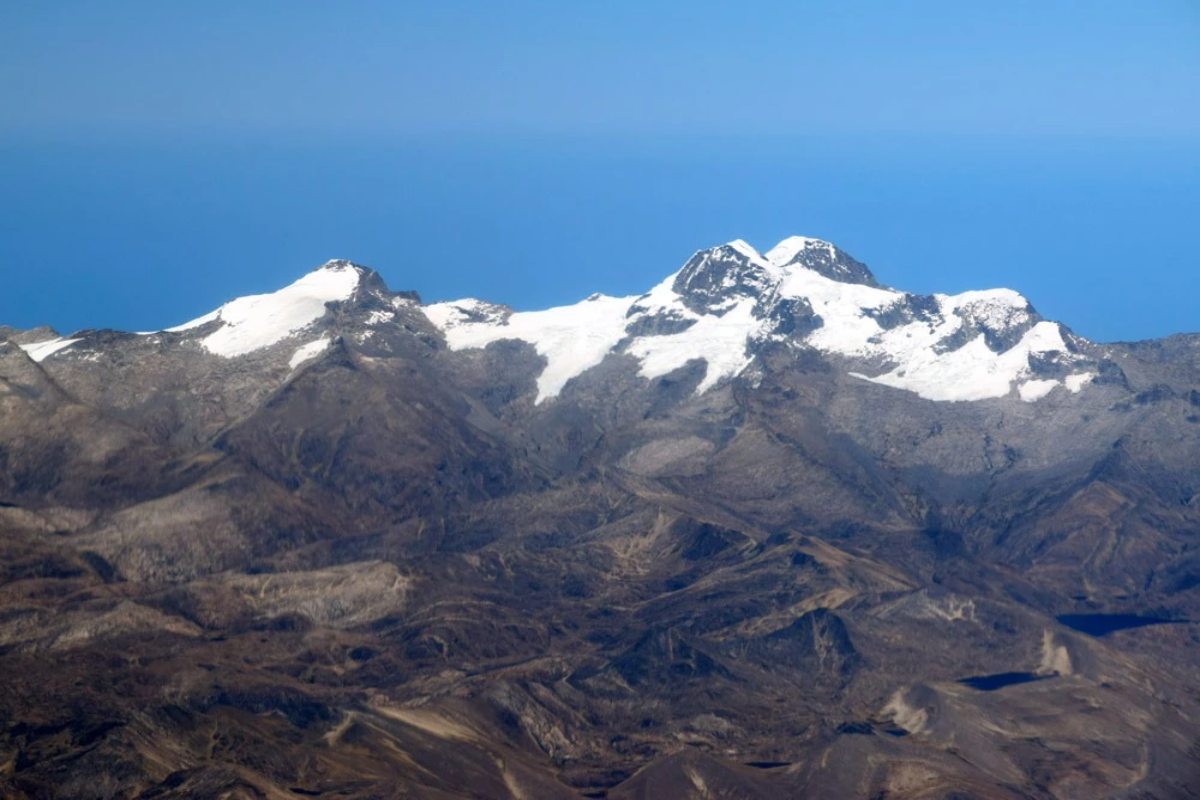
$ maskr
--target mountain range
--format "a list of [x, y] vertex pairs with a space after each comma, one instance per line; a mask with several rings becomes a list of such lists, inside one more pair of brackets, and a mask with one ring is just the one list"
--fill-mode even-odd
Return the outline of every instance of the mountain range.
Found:
[[701, 251], [645, 293], [528, 312], [473, 298], [428, 304], [351, 261], [331, 261], [274, 293], [238, 298], [195, 320], [158, 332], [0, 330], [0, 752], [0, 795], [19, 797], [1161, 798], [1200, 797], [1200, 334], [1133, 343], [1091, 343], [1008, 289], [922, 296], [881, 285], [868, 268], [829, 242], [796, 235], [762, 253], [741, 240]]

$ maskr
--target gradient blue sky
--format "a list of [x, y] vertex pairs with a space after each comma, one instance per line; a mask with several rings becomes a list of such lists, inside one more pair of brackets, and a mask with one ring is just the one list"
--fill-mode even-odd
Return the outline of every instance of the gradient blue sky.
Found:
[[1004, 285], [1020, 289], [1043, 311], [1095, 339], [1140, 338], [1199, 328], [1196, 233], [1200, 216], [1200, 3], [1175, 0], [1156, 2], [659, 2], [575, 4], [519, 1], [504, 3], [45, 3], [13, 1], [0, 6], [0, 324], [154, 329], [193, 317], [236, 295], [276, 288], [329, 257], [347, 257], [376, 267], [394, 288], [415, 288], [430, 300], [472, 294], [526, 308], [575, 300], [593, 291], [628, 294], [647, 288], [701, 247], [740, 236], [764, 248], [791, 232], [830, 238], [872, 267], [883, 281], [913, 291], [948, 291]]

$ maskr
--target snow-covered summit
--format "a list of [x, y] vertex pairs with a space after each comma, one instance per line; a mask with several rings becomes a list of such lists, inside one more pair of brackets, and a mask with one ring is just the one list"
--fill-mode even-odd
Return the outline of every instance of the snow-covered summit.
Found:
[[405, 321], [419, 315], [420, 297], [414, 292], [391, 292], [374, 270], [340, 258], [325, 262], [287, 286], [273, 292], [238, 297], [193, 320], [164, 330], [132, 334], [116, 331], [86, 330], [66, 338], [49, 329], [24, 332], [15, 340], [32, 360], [99, 361], [114, 342], [131, 337], [160, 354], [176, 347], [225, 359], [262, 355], [264, 368], [287, 365], [289, 372], [320, 355], [348, 330], [361, 344], [386, 326], [406, 330]]
[[743, 371], [753, 362], [756, 345], [770, 341], [811, 348], [846, 360], [854, 377], [910, 391], [932, 400], [961, 401], [1000, 397], [1012, 393], [1025, 400], [1038, 400], [1057, 388], [1077, 392], [1091, 379], [1057, 323], [1042, 320], [1023, 296], [1005, 289], [949, 295], [917, 296], [880, 286], [866, 267], [824, 240], [794, 235], [762, 254], [741, 239], [697, 253], [679, 270], [642, 295], [627, 297], [594, 296], [578, 304], [534, 312], [515, 312], [471, 299], [424, 306], [425, 314], [443, 332], [451, 349], [480, 348], [500, 339], [528, 341], [547, 362], [538, 382], [538, 403], [556, 396], [570, 380], [617, 352], [636, 358], [643, 378], [658, 378], [696, 359], [706, 362], [706, 374], [696, 390], [701, 392]]
[[800, 253], [809, 249], [822, 248], [831, 253], [835, 249], [831, 242], [804, 236], [793, 235], [782, 240], [764, 254], [765, 259], [770, 263], [777, 266], [782, 266], [790, 262]]
[[[292, 371], [321, 354], [348, 330], [360, 344], [389, 331], [406, 336], [431, 322], [452, 350], [482, 348], [502, 339], [528, 342], [546, 362], [537, 380], [537, 403], [554, 398], [575, 378], [614, 355], [633, 359], [642, 378], [655, 379], [697, 361], [705, 366], [696, 390], [701, 393], [747, 370], [766, 345], [815, 350], [827, 355], [848, 375], [941, 401], [966, 401], [1011, 396], [1032, 402], [1056, 392], [1079, 392], [1089, 383], [1097, 366], [1080, 352], [1079, 342], [1056, 323], [1043, 319], [1020, 293], [1005, 289], [922, 296], [881, 286], [867, 268], [826, 240], [794, 235], [763, 253], [740, 239], [695, 253], [683, 266], [643, 294], [620, 297], [595, 295], [572, 305], [525, 313], [474, 298], [421, 306], [416, 294], [390, 292], [375, 272], [345, 260], [330, 261], [278, 291], [237, 298], [192, 321], [149, 336], [229, 360], [268, 350]], [[90, 334], [66, 338], [47, 330], [45, 338], [19, 344], [33, 360], [92, 358], [97, 340]]]
[[267, 347], [311, 325], [326, 314], [326, 303], [349, 300], [370, 270], [344, 260], [331, 260], [289, 285], [272, 293], [239, 297], [200, 317], [178, 326], [166, 329], [167, 332], [183, 332], [216, 323], [201, 341], [201, 346], [209, 352], [226, 357], [242, 355]]
[[879, 285], [868, 268], [828, 241], [802, 236], [790, 236], [781, 241], [767, 252], [764, 257], [771, 265], [777, 267], [800, 266], [817, 272], [834, 281], [875, 286]]

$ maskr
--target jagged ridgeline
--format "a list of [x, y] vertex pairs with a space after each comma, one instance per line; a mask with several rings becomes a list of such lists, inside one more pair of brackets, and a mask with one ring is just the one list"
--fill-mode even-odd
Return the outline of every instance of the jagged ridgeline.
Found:
[[238, 298], [191, 322], [158, 332], [0, 330], [0, 795], [18, 797], [644, 797], [1029, 798], [1198, 796], [1200, 749], [1200, 336], [1125, 344], [1090, 343], [1007, 289], [922, 296], [883, 286], [866, 266], [826, 241], [792, 236], [762, 254], [741, 240], [699, 252], [645, 293], [528, 312], [474, 299], [426, 304], [362, 266], [334, 260], [274, 293]]

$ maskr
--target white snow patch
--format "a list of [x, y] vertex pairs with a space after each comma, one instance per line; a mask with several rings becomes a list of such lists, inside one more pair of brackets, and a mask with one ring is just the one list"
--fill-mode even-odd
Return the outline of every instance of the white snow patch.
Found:
[[166, 330], [174, 332], [184, 331], [218, 319], [224, 324], [201, 341], [202, 346], [210, 352], [225, 357], [239, 356], [267, 347], [312, 324], [325, 314], [327, 303], [349, 299], [360, 282], [359, 270], [346, 262], [330, 262], [290, 285], [272, 293], [242, 297], [225, 304], [215, 311], [177, 327]]
[[[433, 304], [422, 307], [422, 311], [433, 324], [444, 331], [461, 326], [492, 325], [503, 325], [507, 309], [501, 306], [470, 298]], [[452, 349], [462, 349], [452, 345]]]
[[872, 310], [881, 310], [903, 299], [903, 294], [897, 291], [835, 281], [807, 268], [795, 266], [784, 269], [778, 291], [782, 297], [806, 298], [823, 323], [808, 339], [808, 343], [820, 350], [846, 355], [872, 355], [882, 349], [870, 342], [872, 338], [883, 333], [881, 326], [865, 312]]
[[641, 360], [639, 372], [642, 376], [651, 379], [667, 374], [694, 359], [704, 359], [707, 365], [705, 376], [697, 388], [698, 393], [706, 391], [722, 379], [737, 375], [752, 361], [747, 352], [747, 342], [763, 323], [753, 315], [755, 302], [751, 297], [739, 302], [721, 316], [707, 315], [698, 317], [695, 323], [685, 330], [674, 334], [638, 337], [629, 345], [628, 352]]
[[[491, 310], [499, 308], [473, 300], [438, 304], [422, 307], [428, 318], [445, 333], [448, 344], [452, 350], [482, 348], [495, 341], [513, 339], [529, 342], [548, 363], [538, 378], [538, 403], [558, 395], [568, 381], [601, 362], [624, 336], [627, 310], [635, 298], [594, 295], [581, 303], [532, 312], [515, 312], [504, 319]], [[472, 320], [471, 313], [488, 315], [483, 321]]]
[[956, 350], [940, 353], [933, 349], [916, 349], [907, 353], [899, 365], [888, 373], [872, 377], [857, 373], [850, 373], [856, 377], [914, 392], [924, 398], [937, 401], [968, 401], [1002, 397], [1010, 392], [1013, 382], [1029, 375], [1029, 355], [1067, 350], [1057, 323], [1043, 321], [1031, 328], [1018, 343], [1008, 350], [998, 354], [989, 349], [982, 334]]
[[331, 339], [327, 337], [323, 337], [306, 344], [298, 348], [293, 354], [289, 360], [289, 367], [294, 370], [301, 364], [315, 357], [328, 348], [331, 343]]
[[54, 339], [33, 343], [19, 345], [33, 361], [41, 363], [41, 361], [81, 340], [77, 338], [72, 339], [59, 337]]
[[630, 309], [638, 309], [649, 315], [654, 315], [666, 311], [676, 316], [691, 319], [699, 318], [697, 314], [686, 307], [682, 302], [678, 294], [674, 291], [673, 286], [681, 270], [671, 274], [645, 294], [637, 298]]
[[1094, 373], [1078, 373], [1069, 375], [1064, 379], [1064, 383], [1067, 389], [1072, 393], [1078, 393], [1088, 384], [1094, 380], [1096, 376]]
[[1022, 382], [1018, 386], [1018, 392], [1020, 399], [1026, 402], [1034, 402], [1046, 396], [1055, 388], [1061, 385], [1059, 381], [1051, 379], [1036, 379]]
[[180, 325], [164, 329], [160, 332], [181, 332], [201, 326], [219, 318], [222, 309], [218, 308], [202, 316]]

